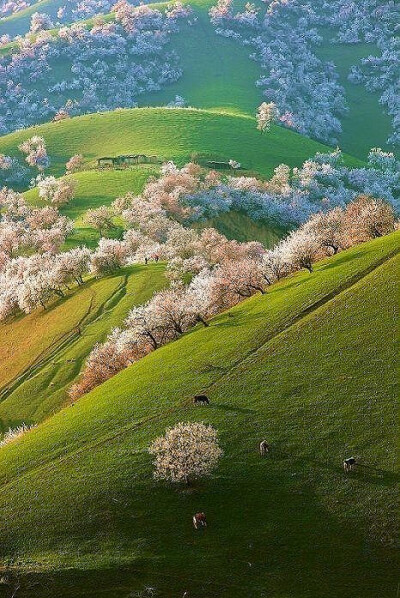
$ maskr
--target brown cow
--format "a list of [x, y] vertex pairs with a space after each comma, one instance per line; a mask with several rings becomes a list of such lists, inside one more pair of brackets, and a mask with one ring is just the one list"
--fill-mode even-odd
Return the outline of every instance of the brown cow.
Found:
[[196, 513], [193, 517], [193, 525], [196, 530], [200, 527], [207, 527], [206, 517], [204, 512], [198, 512], [200, 513]]

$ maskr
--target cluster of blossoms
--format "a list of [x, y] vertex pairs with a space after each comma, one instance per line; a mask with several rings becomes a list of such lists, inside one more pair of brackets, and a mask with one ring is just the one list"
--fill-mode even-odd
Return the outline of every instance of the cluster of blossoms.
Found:
[[42, 253], [48, 252], [52, 254], [56, 253], [64, 242], [66, 237], [72, 230], [73, 226], [71, 221], [66, 216], [61, 216], [56, 207], [32, 208], [27, 205], [22, 195], [4, 187], [0, 192], [0, 272], [6, 267], [7, 263], [15, 257], [34, 251]]
[[314, 261], [360, 242], [390, 233], [396, 228], [393, 208], [388, 203], [362, 195], [342, 208], [316, 213], [298, 229], [292, 232], [272, 250], [268, 251], [258, 242], [242, 243], [228, 240], [214, 229], [208, 228], [199, 231], [184, 227], [179, 220], [188, 217], [187, 207], [179, 201], [180, 185], [190, 190], [193, 184], [207, 187], [210, 183], [209, 178], [218, 175], [200, 173], [196, 165], [190, 164], [179, 170], [168, 164], [160, 180], [151, 182], [141, 197], [126, 196], [115, 201], [113, 207], [131, 227], [125, 234], [123, 241], [112, 241], [119, 260], [129, 263], [153, 257], [168, 260], [167, 273], [171, 283], [170, 288], [157, 293], [145, 304], [132, 309], [123, 328], [114, 329], [105, 343], [96, 345], [89, 357], [82, 377], [70, 390], [71, 398], [78, 398], [119, 371], [167, 343], [178, 338], [197, 323], [207, 326], [209, 318], [257, 292], [264, 293], [268, 285], [297, 270], [305, 267], [312, 273]]
[[360, 64], [351, 66], [349, 78], [352, 82], [364, 84], [367, 90], [381, 93], [380, 102], [385, 107], [392, 118], [393, 132], [388, 140], [389, 144], [400, 145], [400, 80], [399, 76], [400, 62], [400, 42], [399, 38], [400, 24], [400, 7], [396, 0], [321, 0], [320, 12], [320, 22], [335, 29], [336, 33], [332, 41], [336, 43], [355, 44], [361, 43], [374, 44], [375, 48], [368, 57], [361, 59]]
[[175, 427], [167, 429], [164, 436], [159, 437], [154, 440], [149, 448], [149, 453], [154, 456], [154, 477], [158, 480], [167, 480], [175, 483], [184, 482], [188, 485], [193, 479], [209, 475], [216, 466], [223, 453], [219, 445], [217, 432], [212, 426], [199, 422], [191, 422], [187, 423], [178, 423]]
[[185, 224], [214, 217], [231, 210], [246, 212], [253, 220], [263, 220], [289, 228], [300, 225], [314, 213], [344, 206], [360, 194], [368, 194], [387, 201], [394, 207], [396, 213], [400, 213], [400, 165], [393, 155], [375, 147], [369, 153], [367, 167], [351, 168], [345, 165], [340, 149], [328, 154], [317, 154], [303, 164], [301, 168], [292, 168], [283, 163], [275, 169], [273, 177], [267, 181], [245, 176], [228, 176], [212, 171], [205, 171], [195, 164], [189, 164], [179, 170], [173, 163], [164, 164], [161, 177], [157, 180], [151, 180], [146, 186], [140, 199], [135, 197], [134, 206], [126, 216], [128, 220], [133, 216], [143, 219], [147, 215], [148, 220], [143, 230], [145, 233], [168, 216]]
[[14, 14], [24, 9], [29, 7], [35, 0], [0, 0], [0, 19], [9, 15]]
[[26, 155], [25, 160], [30, 167], [36, 168], [41, 172], [48, 168], [50, 164], [50, 160], [47, 152], [45, 142], [43, 137], [37, 136], [33, 136], [19, 145], [19, 150]]
[[90, 251], [84, 248], [77, 248], [68, 252], [56, 254], [46, 253], [41, 254], [37, 253], [30, 256], [22, 256], [9, 260], [0, 274], [0, 320], [13, 314], [18, 310], [29, 313], [39, 306], [45, 308], [49, 301], [56, 297], [63, 297], [70, 284], [82, 284], [82, 277], [89, 270]]
[[[178, 31], [178, 20], [188, 18], [191, 9], [178, 3], [172, 5], [164, 13], [145, 5], [134, 7], [124, 0], [120, 0], [115, 7], [115, 22], [107, 23], [98, 17], [91, 28], [82, 23], [75, 23], [68, 27], [62, 27], [54, 34], [42, 29], [34, 36], [30, 35], [19, 39], [17, 51], [0, 57], [0, 134], [53, 118], [57, 120], [73, 115], [125, 107], [137, 106], [137, 97], [147, 91], [156, 91], [181, 77], [179, 58], [175, 52], [165, 50], [172, 33]], [[67, 75], [61, 80], [59, 66], [61, 62]]]
[[69, 202], [73, 198], [76, 185], [76, 181], [73, 179], [57, 179], [53, 176], [49, 176], [47, 177], [38, 177], [37, 185], [40, 198], [57, 206], [60, 206]]
[[220, 0], [210, 11], [210, 17], [218, 34], [238, 40], [242, 44], [252, 49], [251, 58], [260, 63], [263, 72], [256, 84], [270, 102], [274, 103], [279, 111], [281, 123], [301, 133], [332, 144], [337, 143], [337, 136], [341, 131], [340, 116], [346, 112], [344, 90], [338, 82], [338, 75], [333, 63], [318, 59], [316, 49], [323, 39], [313, 25], [316, 19], [314, 10], [309, 3], [299, 0], [275, 1], [269, 3], [263, 16], [253, 4], [247, 3], [243, 12], [234, 13], [232, 0]]
[[[22, 186], [28, 182], [31, 177], [32, 169], [40, 172], [38, 181], [44, 177], [43, 173], [45, 169], [49, 167], [50, 163], [50, 159], [47, 153], [45, 141], [41, 136], [33, 136], [20, 144], [19, 149], [25, 156], [25, 161], [28, 167], [21, 163], [18, 158], [0, 154], [0, 188], [7, 185]], [[31, 184], [35, 184], [34, 178]]]

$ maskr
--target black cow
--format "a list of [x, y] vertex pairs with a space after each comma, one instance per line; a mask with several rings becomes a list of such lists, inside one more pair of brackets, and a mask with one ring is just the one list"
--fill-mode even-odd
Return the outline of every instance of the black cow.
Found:
[[356, 459], [353, 457], [352, 457], [345, 459], [343, 462], [343, 466], [344, 470], [346, 473], [353, 470], [357, 463]]
[[210, 402], [209, 398], [205, 395], [195, 395], [193, 399], [193, 403], [196, 405], [200, 404], [201, 405], [208, 404], [206, 405], [210, 404]]

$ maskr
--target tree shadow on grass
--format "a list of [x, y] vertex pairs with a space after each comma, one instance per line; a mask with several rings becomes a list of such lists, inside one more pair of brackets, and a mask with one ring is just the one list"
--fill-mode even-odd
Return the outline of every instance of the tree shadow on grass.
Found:
[[362, 252], [357, 253], [353, 253], [343, 252], [340, 256], [335, 258], [335, 259], [324, 264], [319, 267], [317, 271], [323, 271], [330, 270], [349, 262], [353, 262], [362, 258], [366, 255]]
[[[156, 588], [154, 596], [161, 598], [181, 598], [186, 591], [189, 598], [260, 598], [288, 596], [299, 598], [377, 598], [393, 598], [396, 590], [396, 556], [390, 549], [367, 542], [362, 530], [349, 521], [339, 521], [324, 508], [306, 478], [296, 480], [295, 485], [291, 485], [288, 472], [267, 469], [261, 464], [251, 481], [245, 476], [232, 480], [223, 477], [196, 485], [192, 493], [177, 491], [162, 485], [154, 485], [150, 491], [138, 487], [135, 496], [124, 495], [123, 507], [118, 501], [108, 505], [108, 519], [102, 531], [107, 542], [126, 541], [133, 544], [141, 537], [149, 557], [130, 567], [96, 571], [66, 571], [49, 575], [27, 576], [21, 579], [21, 588], [16, 598], [84, 598], [113, 598], [146, 597], [145, 587]], [[191, 517], [197, 510], [204, 510], [208, 519], [208, 528], [200, 531], [193, 530]], [[257, 460], [251, 466], [257, 470]]]

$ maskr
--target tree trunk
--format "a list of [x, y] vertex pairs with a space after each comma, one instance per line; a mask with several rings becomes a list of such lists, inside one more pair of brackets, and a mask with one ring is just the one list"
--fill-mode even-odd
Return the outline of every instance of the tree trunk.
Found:
[[209, 327], [209, 323], [199, 314], [197, 314], [197, 318], [198, 322], [202, 323], [205, 327]]

